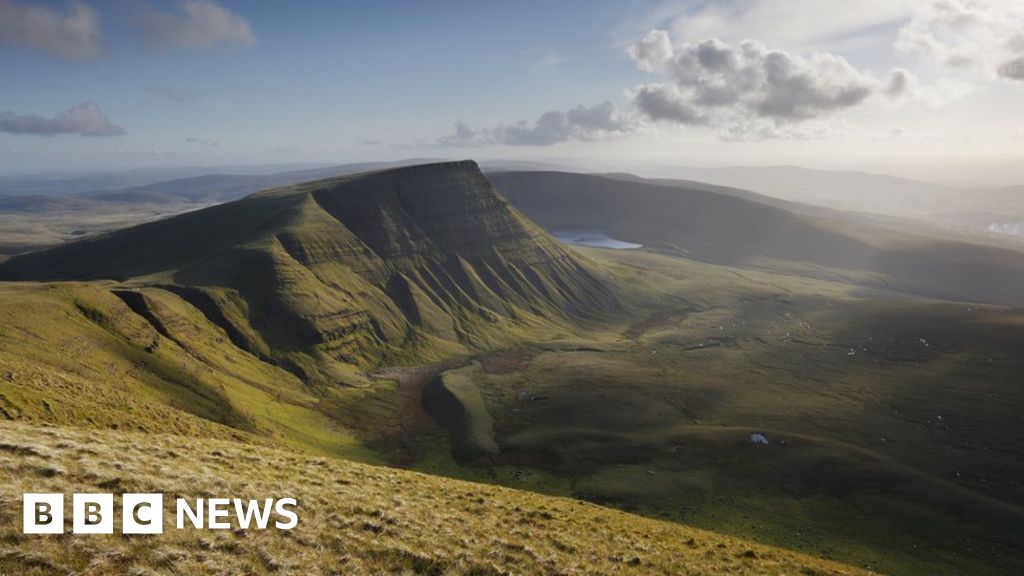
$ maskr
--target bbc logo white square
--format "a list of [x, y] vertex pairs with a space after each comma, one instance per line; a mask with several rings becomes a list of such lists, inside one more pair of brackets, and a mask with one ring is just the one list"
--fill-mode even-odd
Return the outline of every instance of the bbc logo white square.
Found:
[[113, 519], [114, 513], [113, 494], [74, 494], [72, 508], [73, 532], [77, 534], [112, 534], [114, 525]]
[[23, 498], [23, 534], [62, 534], [64, 530], [64, 495], [48, 493], [24, 493]]
[[[112, 534], [114, 530], [114, 494], [92, 493], [79, 493], [72, 496], [72, 518], [73, 532], [79, 534]], [[23, 534], [64, 534], [64, 494], [26, 493], [23, 497]], [[122, 496], [122, 533], [127, 534], [163, 534], [163, 494], [127, 493]]]
[[125, 493], [122, 498], [122, 533], [127, 534], [163, 534], [163, 495], [158, 493], [152, 494], [145, 494]]

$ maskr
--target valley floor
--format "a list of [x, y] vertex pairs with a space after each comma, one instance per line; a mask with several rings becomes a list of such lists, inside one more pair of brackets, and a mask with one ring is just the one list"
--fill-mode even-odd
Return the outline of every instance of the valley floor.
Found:
[[[537, 344], [479, 356], [458, 375], [477, 383], [500, 453], [473, 467], [452, 461], [444, 436], [418, 460], [417, 469], [548, 493], [572, 496], [631, 511], [695, 525], [894, 574], [1017, 574], [1024, 569], [1024, 438], [1019, 429], [1024, 396], [1019, 351], [1024, 344], [1024, 313], [1017, 309], [917, 299], [817, 280], [700, 264], [648, 253], [584, 250], [586, 254], [644, 291], [662, 290], [661, 306], [618, 332]], [[750, 443], [752, 433], [766, 436], [769, 445]]]
[[[349, 386], [312, 388], [288, 371], [234, 345], [227, 334], [172, 290], [113, 282], [0, 284], [0, 419], [21, 422], [0, 424], [1, 574], [333, 573], [486, 574], [854, 574], [861, 570], [903, 575], [1024, 574], [1024, 388], [1024, 312], [1013, 308], [929, 300], [803, 276], [710, 265], [644, 251], [579, 250], [629, 287], [622, 314], [573, 333], [551, 328], [520, 345], [473, 355], [458, 351], [431, 364], [396, 366], [355, 374]], [[257, 495], [273, 488], [301, 498], [304, 524], [289, 538], [267, 533], [172, 533], [163, 538], [28, 537], [17, 534], [22, 491], [97, 491]], [[443, 385], [455, 391], [465, 411], [453, 419], [423, 403], [425, 389]], [[451, 448], [466, 441], [485, 448], [472, 463], [454, 459]], [[145, 309], [127, 306], [137, 292], [146, 296]], [[768, 446], [749, 442], [754, 433], [766, 436]], [[388, 463], [398, 468], [379, 468], [353, 462]]]

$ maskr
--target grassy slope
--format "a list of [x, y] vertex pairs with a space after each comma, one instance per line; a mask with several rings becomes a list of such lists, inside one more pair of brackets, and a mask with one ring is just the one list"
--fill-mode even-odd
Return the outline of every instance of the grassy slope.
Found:
[[493, 422], [477, 384], [481, 377], [478, 365], [472, 364], [461, 368], [447, 371], [429, 382], [423, 389], [422, 400], [425, 409], [439, 422], [451, 422], [454, 450], [460, 459], [471, 461], [486, 455], [498, 454], [498, 447], [494, 439]]
[[435, 360], [453, 352], [507, 345], [529, 338], [552, 337], [567, 331], [569, 317], [595, 317], [617, 309], [616, 297], [598, 270], [509, 207], [471, 161], [420, 166], [337, 178], [262, 192], [237, 201], [11, 259], [0, 264], [0, 277], [13, 280], [130, 279], [133, 286], [173, 286], [189, 288], [178, 293], [226, 330], [236, 344], [255, 355], [269, 359], [308, 382], [323, 386], [362, 383], [356, 368], [371, 368], [383, 360]]
[[[420, 469], [583, 497], [904, 574], [1019, 571], [1020, 462], [1018, 350], [1023, 343], [1019, 313], [1010, 309], [907, 299], [805, 278], [817, 275], [874, 284], [875, 276], [799, 262], [796, 277], [720, 267], [641, 252], [584, 251], [631, 288], [620, 315], [580, 333], [531, 311], [550, 307], [537, 293], [566, 291], [566, 286], [540, 278], [524, 293], [481, 280], [488, 268], [458, 264], [448, 272], [459, 277], [452, 298], [473, 295], [472, 304], [441, 307], [435, 280], [408, 255], [411, 302], [424, 322], [459, 330], [458, 341], [440, 339], [437, 329], [410, 332], [400, 347], [376, 352], [387, 363], [441, 359], [527, 340], [547, 343], [481, 356], [480, 389], [505, 454], [489, 469], [454, 467], [419, 405], [419, 389], [388, 373], [371, 379], [343, 361], [329, 375], [354, 387], [306, 386], [294, 373], [259, 358], [296, 342], [289, 330], [296, 325], [344, 336], [349, 325], [331, 325], [336, 309], [378, 298], [383, 290], [334, 261], [353, 262], [330, 210], [306, 196], [302, 203], [282, 202], [280, 194], [261, 196], [227, 226], [217, 226], [219, 212], [191, 214], [162, 249], [164, 264], [193, 262], [196, 250], [232, 256], [188, 270], [197, 279], [218, 268], [245, 271], [251, 255], [274, 272], [270, 290], [242, 292], [225, 286], [205, 287], [235, 333], [171, 290], [159, 287], [169, 276], [120, 283], [0, 284], [0, 414], [9, 419], [144, 431], [167, 430], [194, 437], [285, 444], [313, 452], [360, 459], [420, 457]], [[100, 264], [133, 274], [159, 271], [143, 260], [94, 254]], [[753, 430], [790, 443], [753, 453], [743, 439]], [[319, 354], [345, 354], [335, 343], [280, 358], [300, 363]], [[385, 320], [394, 310], [381, 300], [374, 311], [382, 331], [402, 332]], [[516, 309], [508, 318], [493, 312], [508, 304], [493, 297], [504, 288]], [[147, 250], [145, 235], [115, 241]], [[129, 308], [124, 291], [142, 297], [140, 310]], [[267, 205], [286, 224], [283, 229], [267, 219]], [[213, 241], [198, 234], [214, 227]], [[579, 283], [580, 298], [594, 297]]]
[[[908, 299], [882, 293], [864, 294], [844, 285], [701, 264], [644, 252], [585, 251], [641, 292], [662, 291], [663, 310], [648, 310], [648, 320], [624, 328], [619, 336], [537, 346], [485, 356], [478, 385], [495, 420], [501, 454], [487, 471], [456, 466], [435, 452], [418, 464], [425, 471], [479, 478], [554, 494], [572, 494], [621, 508], [682, 521], [898, 574], [1020, 573], [1022, 566], [1024, 443], [1018, 424], [1022, 404], [1018, 351], [1024, 344], [1024, 319], [1019, 310]], [[765, 448], [750, 445], [746, 438], [753, 432], [765, 432], [774, 444]]]
[[[291, 445], [310, 452], [367, 460], [411, 461], [420, 469], [559, 495], [571, 495], [895, 573], [1014, 572], [1013, 523], [1019, 521], [1020, 439], [1014, 424], [1021, 401], [1016, 386], [1019, 314], [1007, 309], [910, 300], [884, 302], [885, 294], [858, 294], [851, 286], [701, 264], [648, 253], [584, 251], [633, 289], [622, 321], [574, 337], [480, 356], [480, 367], [471, 369], [496, 428], [503, 455], [487, 468], [454, 466], [438, 431], [420, 407], [419, 384], [389, 370], [359, 388], [336, 389], [331, 395], [303, 386], [293, 375], [235, 347], [226, 333], [170, 291], [140, 288], [161, 330], [112, 293], [125, 288], [113, 283], [3, 284], [0, 329], [0, 405], [6, 418], [44, 423], [138, 430]], [[754, 430], [788, 442], [755, 452], [743, 441]], [[874, 346], [880, 334], [891, 342]]]
[[264, 362], [232, 345], [224, 331], [208, 322], [200, 312], [168, 292], [151, 288], [143, 291], [163, 317], [163, 335], [104, 286], [95, 284], [21, 284], [0, 284], [0, 368], [0, 416], [23, 421], [147, 431], [162, 431], [199, 437], [240, 438], [264, 442], [278, 440], [321, 453], [366, 459], [371, 457], [350, 432], [317, 409], [324, 397], [312, 394], [293, 374]]
[[[853, 568], [672, 523], [650, 520], [580, 502], [389, 469], [216, 440], [28, 426], [4, 422], [0, 428], [0, 572], [26, 576], [68, 574], [114, 574], [157, 575], [205, 573], [314, 575], [319, 574], [545, 574], [788, 575], [863, 574]], [[299, 502], [300, 525], [292, 532], [170, 530], [160, 537], [85, 536], [35, 536], [19, 534], [21, 493], [31, 491], [75, 492], [110, 491], [161, 492], [188, 497], [296, 497]], [[173, 508], [168, 505], [164, 518], [173, 523]]]

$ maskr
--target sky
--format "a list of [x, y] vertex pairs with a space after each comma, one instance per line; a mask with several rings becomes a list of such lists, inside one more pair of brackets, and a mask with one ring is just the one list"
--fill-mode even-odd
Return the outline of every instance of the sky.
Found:
[[665, 171], [673, 166], [792, 165], [830, 169], [854, 169], [940, 181], [993, 184], [1024, 183], [1024, 4], [1016, 0], [728, 0], [722, 1], [582, 0], [494, 2], [357, 0], [284, 2], [213, 0], [0, 0], [0, 172], [249, 164], [341, 163], [412, 158], [521, 159], [595, 170]]

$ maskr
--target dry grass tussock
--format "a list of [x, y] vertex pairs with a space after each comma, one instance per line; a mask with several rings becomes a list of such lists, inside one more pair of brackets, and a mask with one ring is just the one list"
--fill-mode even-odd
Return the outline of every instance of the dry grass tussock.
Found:
[[[865, 574], [860, 570], [675, 524], [651, 520], [581, 502], [477, 484], [226, 441], [134, 433], [95, 431], [5, 423], [0, 424], [0, 574], [34, 575], [319, 574], [427, 574], [431, 575], [570, 574], [772, 575]], [[172, 527], [161, 536], [21, 535], [21, 493], [31, 492], [165, 492], [165, 524]], [[300, 523], [295, 530], [174, 530], [172, 501], [175, 496], [260, 498], [293, 496], [299, 500]]]

